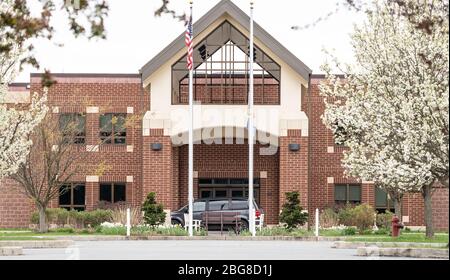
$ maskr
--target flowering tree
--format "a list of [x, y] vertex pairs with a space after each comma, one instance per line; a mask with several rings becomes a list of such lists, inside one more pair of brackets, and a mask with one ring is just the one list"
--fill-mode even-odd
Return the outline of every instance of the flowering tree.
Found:
[[[448, 189], [449, 155], [449, 83], [449, 66], [448, 11], [433, 6], [430, 1], [413, 1], [415, 12], [406, 17], [403, 6], [399, 6], [397, 1], [375, 0], [365, 23], [353, 31], [352, 40], [357, 65], [346, 67], [344, 81], [330, 74], [330, 65], [323, 66], [328, 78], [320, 87], [321, 92], [326, 98], [326, 110], [323, 116], [324, 123], [332, 130], [336, 142], [348, 147], [342, 162], [348, 175], [371, 181], [382, 187], [400, 194], [413, 191], [420, 191], [424, 197], [425, 209], [425, 221], [428, 237], [433, 237], [431, 196], [434, 183], [439, 183]], [[418, 28], [417, 23], [422, 21], [422, 17], [437, 19], [442, 24], [432, 24], [424, 28]], [[337, 66], [342, 70], [340, 64], [335, 60]]]
[[[21, 108], [16, 106], [16, 108], [9, 107], [3, 102], [8, 90], [8, 84], [13, 78], [17, 68], [17, 64], [21, 53], [20, 49], [16, 47], [13, 52], [0, 56], [0, 149], [0, 179], [15, 172], [18, 168], [25, 160], [32, 142], [29, 138], [30, 134], [43, 118], [47, 110], [45, 93], [41, 96], [34, 94], [30, 104]], [[7, 41], [3, 37], [0, 42]]]

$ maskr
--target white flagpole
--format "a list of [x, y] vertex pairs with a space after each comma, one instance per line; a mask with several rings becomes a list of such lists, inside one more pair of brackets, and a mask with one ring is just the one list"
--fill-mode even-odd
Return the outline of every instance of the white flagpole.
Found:
[[254, 46], [253, 37], [253, 1], [250, 1], [250, 44], [249, 57], [250, 61], [249, 70], [249, 95], [248, 99], [249, 109], [248, 116], [249, 120], [248, 121], [249, 125], [248, 130], [249, 159], [249, 189], [248, 193], [249, 205], [249, 229], [253, 237], [256, 235], [255, 226], [255, 214], [253, 202], [253, 198], [254, 168], [254, 152], [253, 148], [254, 136], [254, 109], [253, 102], [254, 86], [253, 75], [254, 51], [253, 44]]
[[[188, 155], [188, 198], [189, 202], [188, 211], [189, 221], [188, 230], [189, 236], [193, 237], [193, 70], [194, 66], [193, 64], [189, 72], [189, 118]], [[192, 20], [193, 1], [190, 1], [190, 15]], [[191, 38], [193, 41], [193, 30]]]

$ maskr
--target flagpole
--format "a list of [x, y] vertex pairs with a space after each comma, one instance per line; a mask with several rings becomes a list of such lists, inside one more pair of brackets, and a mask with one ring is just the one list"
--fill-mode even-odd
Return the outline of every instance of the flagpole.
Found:
[[254, 111], [253, 104], [254, 86], [253, 75], [254, 51], [253, 44], [254, 46], [253, 37], [253, 1], [250, 1], [250, 44], [249, 57], [250, 61], [249, 72], [249, 95], [248, 99], [249, 109], [248, 115], [249, 121], [248, 134], [249, 156], [249, 191], [248, 195], [249, 203], [249, 229], [253, 237], [256, 235], [255, 228], [255, 214], [253, 200], [254, 167], [254, 152], [253, 148], [254, 136]]
[[[189, 119], [188, 154], [188, 198], [189, 202], [188, 211], [189, 221], [188, 230], [189, 236], [193, 237], [193, 70], [194, 66], [193, 64], [189, 71]], [[190, 3], [190, 16], [192, 21], [193, 1], [191, 0]], [[193, 31], [190, 39], [193, 40]]]

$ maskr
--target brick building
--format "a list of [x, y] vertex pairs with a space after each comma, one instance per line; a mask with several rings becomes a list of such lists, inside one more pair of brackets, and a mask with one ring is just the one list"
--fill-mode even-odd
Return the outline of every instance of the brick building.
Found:
[[[86, 166], [94, 166], [104, 161], [109, 167], [100, 177], [88, 171], [73, 178], [73, 191], [52, 201], [52, 206], [84, 210], [94, 209], [100, 201], [125, 201], [139, 206], [148, 192], [155, 191], [158, 199], [168, 209], [177, 209], [187, 203], [187, 134], [188, 124], [186, 52], [183, 33], [144, 66], [138, 74], [54, 74], [56, 84], [50, 88], [48, 102], [52, 115], [81, 114], [85, 129], [81, 145], [86, 145]], [[312, 74], [309, 68], [259, 26], [255, 23], [255, 128], [257, 133], [255, 149], [255, 199], [265, 211], [267, 224], [277, 224], [279, 212], [287, 191], [300, 191], [301, 205], [311, 213], [316, 208], [322, 209], [346, 202], [369, 203], [381, 211], [392, 208], [386, 194], [374, 188], [371, 183], [344, 177], [340, 162], [344, 148], [334, 144], [331, 132], [325, 128], [320, 119], [324, 109], [323, 98], [319, 96], [318, 85], [323, 76]], [[248, 16], [229, 0], [223, 0], [194, 24], [194, 97], [197, 102], [194, 111], [194, 198], [245, 197], [247, 190], [248, 165], [247, 126], [248, 58]], [[34, 208], [31, 202], [19, 194], [13, 181], [6, 179], [0, 183], [0, 227], [28, 227], [30, 214]], [[6, 102], [29, 103], [30, 93], [41, 92], [41, 75], [32, 73], [30, 84], [12, 84]], [[412, 226], [423, 226], [423, 200], [420, 194], [412, 194], [405, 197], [403, 213], [406, 224]], [[433, 198], [436, 228], [448, 229], [448, 189], [437, 189]], [[113, 124], [106, 131], [101, 126], [113, 117], [128, 118], [133, 124], [123, 129]], [[106, 133], [115, 136], [108, 144], [97, 145], [98, 141]]]

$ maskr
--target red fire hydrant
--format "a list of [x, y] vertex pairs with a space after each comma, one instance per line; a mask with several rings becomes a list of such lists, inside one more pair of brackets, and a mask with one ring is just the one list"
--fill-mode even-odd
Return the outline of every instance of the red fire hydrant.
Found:
[[392, 237], [398, 237], [400, 232], [400, 228], [401, 230], [404, 226], [401, 222], [400, 224], [400, 220], [397, 215], [393, 215], [392, 220]]

